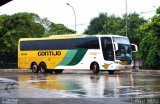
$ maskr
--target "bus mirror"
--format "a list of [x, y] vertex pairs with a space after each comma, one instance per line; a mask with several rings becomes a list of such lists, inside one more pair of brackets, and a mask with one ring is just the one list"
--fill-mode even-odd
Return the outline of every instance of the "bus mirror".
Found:
[[132, 52], [137, 52], [138, 50], [138, 49], [137, 45], [133, 44], [131, 44]]
[[115, 51], [119, 50], [118, 49], [118, 44], [114, 42], [113, 44], [114, 50]]

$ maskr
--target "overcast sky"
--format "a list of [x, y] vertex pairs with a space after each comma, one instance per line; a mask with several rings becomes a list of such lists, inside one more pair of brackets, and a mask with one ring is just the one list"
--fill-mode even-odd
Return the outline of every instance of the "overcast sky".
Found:
[[[126, 7], [125, 2], [126, 0], [14, 0], [9, 3], [1, 7], [0, 8], [0, 14], [13, 14], [19, 12], [30, 12], [38, 14], [39, 16], [43, 18], [46, 17], [53, 22], [63, 24], [69, 28], [73, 29], [74, 31], [74, 16], [72, 8], [69, 6], [65, 4], [68, 3], [74, 7], [76, 14], [77, 25], [77, 29], [78, 33], [82, 33], [87, 27], [91, 19], [99, 15], [99, 13], [108, 13], [109, 15], [114, 14], [117, 16], [121, 16], [126, 13]], [[160, 5], [160, 0], [127, 0], [128, 7], [127, 11], [129, 12], [127, 13], [131, 13], [135, 12], [140, 14], [145, 18], [149, 18], [155, 14], [155, 11], [152, 10], [156, 10]], [[142, 13], [142, 15], [141, 12], [145, 12], [147, 13]], [[151, 12], [146, 12], [149, 11]]]

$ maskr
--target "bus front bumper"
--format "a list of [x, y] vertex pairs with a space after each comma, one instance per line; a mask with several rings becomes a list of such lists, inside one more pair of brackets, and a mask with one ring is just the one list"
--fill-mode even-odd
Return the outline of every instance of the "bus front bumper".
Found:
[[132, 69], [133, 65], [131, 64], [124, 65], [117, 63], [114, 63], [110, 64], [106, 64], [102, 65], [102, 67], [103, 65], [102, 70], [128, 70]]

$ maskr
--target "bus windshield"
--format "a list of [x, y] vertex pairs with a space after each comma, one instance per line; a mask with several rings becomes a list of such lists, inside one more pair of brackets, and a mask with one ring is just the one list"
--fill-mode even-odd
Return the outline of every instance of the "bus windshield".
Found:
[[127, 61], [132, 60], [132, 52], [130, 43], [127, 37], [114, 37], [113, 40], [114, 42], [118, 43], [118, 49], [119, 50], [115, 51], [115, 56], [116, 60], [120, 60]]
[[126, 44], [118, 44], [118, 50], [115, 52], [116, 56], [116, 60], [121, 60], [125, 61], [125, 60], [129, 61], [132, 60], [132, 55], [131, 46]]

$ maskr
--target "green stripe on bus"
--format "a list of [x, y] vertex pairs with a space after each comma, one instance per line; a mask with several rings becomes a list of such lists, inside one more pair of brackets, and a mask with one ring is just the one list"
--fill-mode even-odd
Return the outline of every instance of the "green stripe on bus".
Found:
[[85, 55], [87, 51], [87, 49], [79, 49], [75, 55], [74, 56], [72, 60], [68, 65], [75, 65], [79, 63], [83, 58]]
[[68, 65], [70, 63], [77, 52], [79, 50], [69, 50], [63, 59], [59, 64], [60, 65]]

